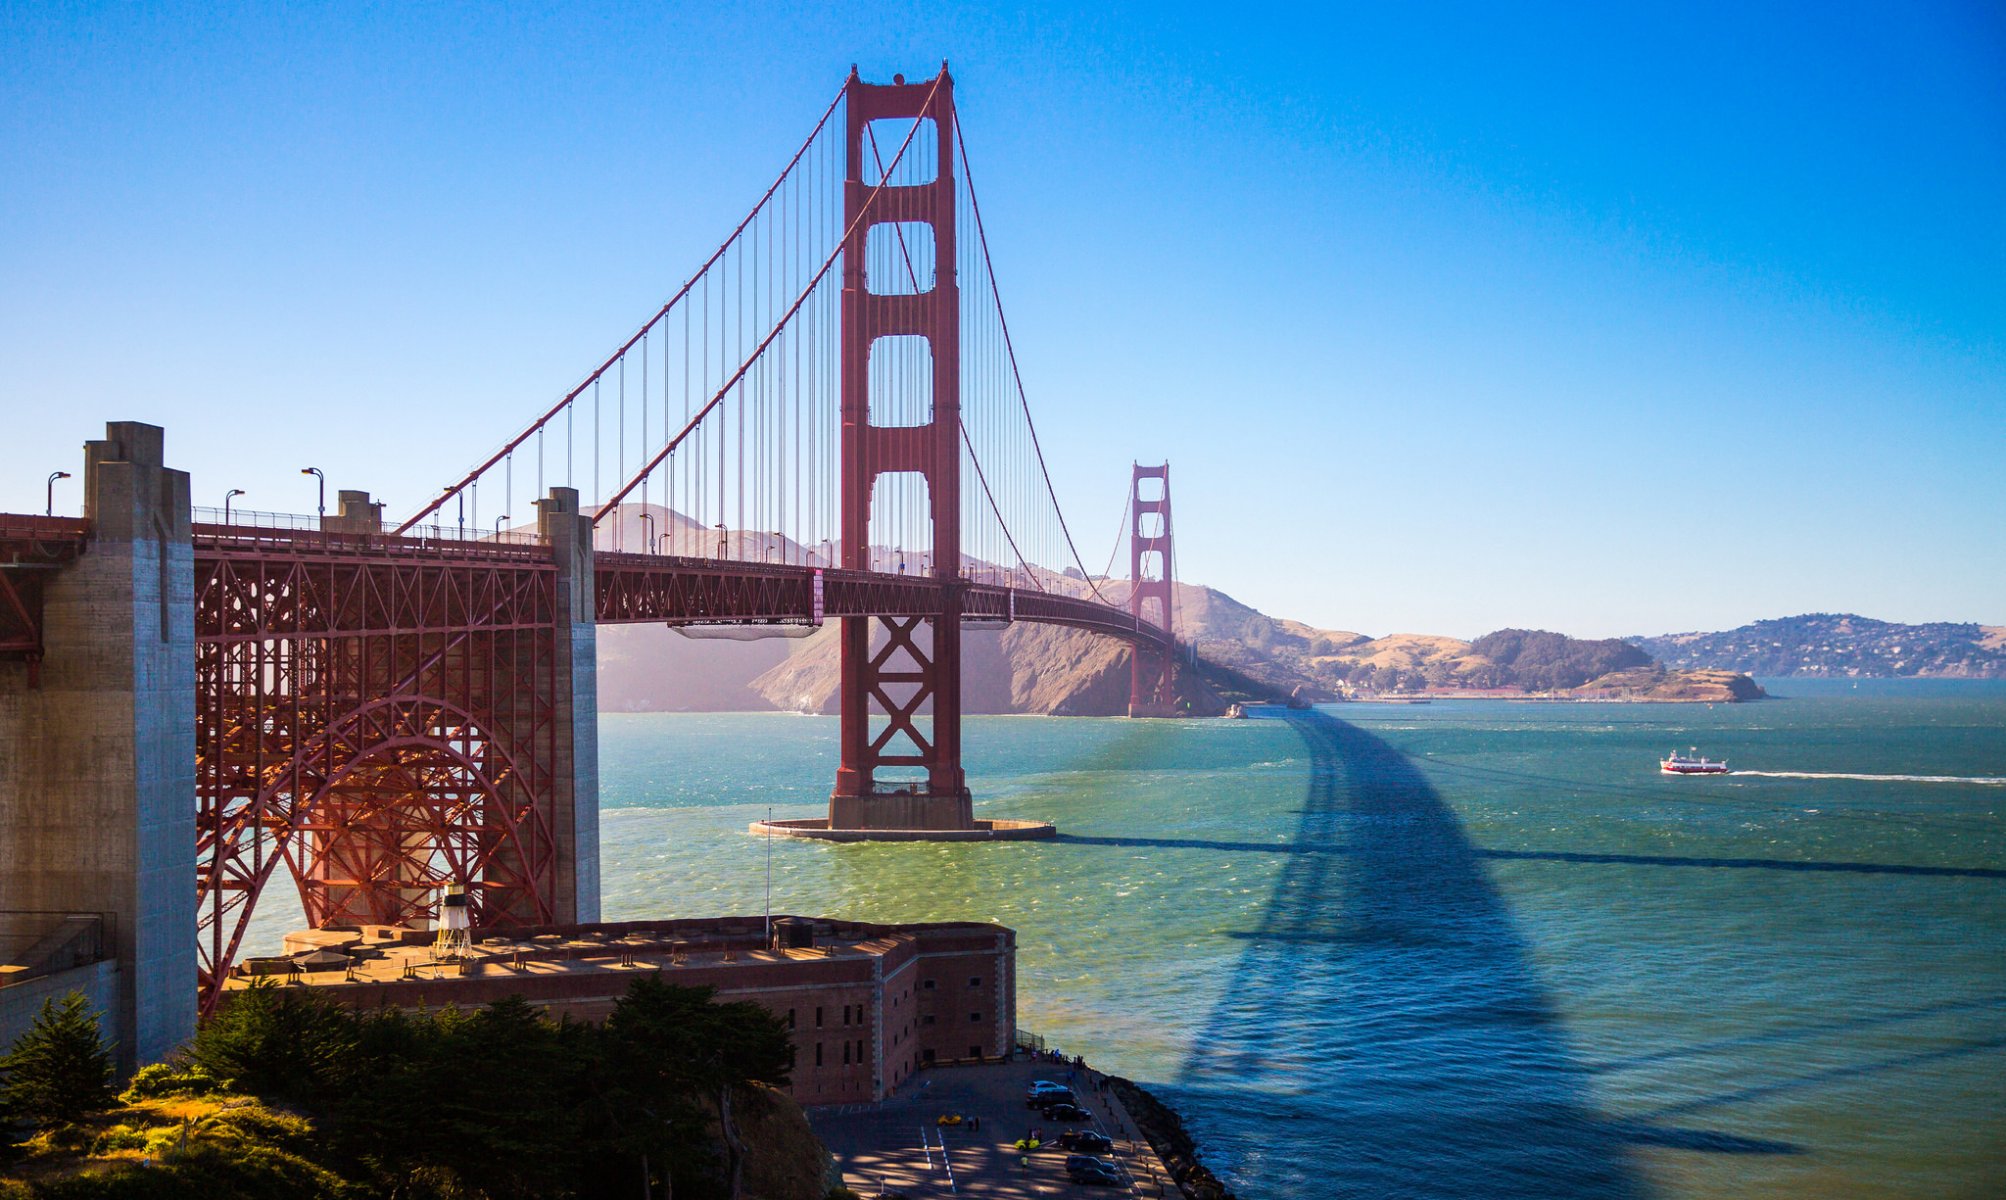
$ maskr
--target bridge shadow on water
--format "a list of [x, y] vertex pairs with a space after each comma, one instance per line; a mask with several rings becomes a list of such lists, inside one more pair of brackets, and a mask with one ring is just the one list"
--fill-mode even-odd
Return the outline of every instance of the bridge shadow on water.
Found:
[[1209, 1020], [1200, 1029], [1179, 1078], [1164, 1090], [1201, 1125], [1230, 1125], [1244, 1150], [1230, 1166], [1248, 1193], [1307, 1196], [1540, 1198], [1643, 1197], [1647, 1189], [1629, 1159], [1629, 1147], [1647, 1143], [1731, 1153], [1793, 1153], [1792, 1146], [1712, 1132], [1611, 1122], [1596, 1114], [1586, 1086], [1593, 1074], [1572, 1055], [1507, 907], [1449, 807], [1410, 761], [1381, 739], [1321, 712], [1287, 715], [1310, 749], [1309, 796], [1273, 894]]

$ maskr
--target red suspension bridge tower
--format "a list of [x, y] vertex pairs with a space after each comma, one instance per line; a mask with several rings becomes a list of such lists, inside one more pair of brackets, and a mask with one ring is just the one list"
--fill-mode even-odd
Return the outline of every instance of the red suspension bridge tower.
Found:
[[[931, 82], [872, 85], [852, 74], [846, 86], [847, 113], [841, 352], [841, 549], [845, 569], [871, 570], [871, 509], [882, 477], [907, 472], [925, 483], [931, 529], [930, 573], [944, 583], [939, 611], [929, 616], [843, 618], [840, 695], [841, 758], [831, 799], [830, 828], [965, 830], [975, 828], [961, 760], [961, 507], [960, 296], [956, 276], [955, 117], [952, 79], [944, 68]], [[874, 402], [872, 358], [897, 338], [920, 338], [930, 367], [930, 406], [919, 423], [893, 423], [891, 405]], [[915, 136], [931, 139], [932, 179], [875, 187], [865, 179], [870, 123], [882, 120], [918, 122]], [[897, 287], [898, 280], [874, 278], [868, 251], [874, 237], [932, 243], [935, 269], [927, 287], [913, 270], [910, 291]], [[921, 724], [921, 710], [931, 707], [931, 727]]]
[[[1130, 613], [1140, 622], [1148, 622], [1174, 635], [1174, 583], [1168, 462], [1156, 467], [1133, 466], [1131, 490], [1131, 576]], [[1130, 717], [1178, 715], [1175, 652], [1152, 651], [1138, 644], [1131, 653]]]

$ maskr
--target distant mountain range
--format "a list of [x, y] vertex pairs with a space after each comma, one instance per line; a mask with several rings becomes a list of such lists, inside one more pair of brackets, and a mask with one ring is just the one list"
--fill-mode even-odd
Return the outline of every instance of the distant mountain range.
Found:
[[1724, 632], [1693, 632], [1624, 639], [1669, 668], [1735, 670], [1757, 676], [2006, 678], [2006, 627], [1962, 623], [1896, 624], [1849, 614], [1818, 613], [1761, 621]]

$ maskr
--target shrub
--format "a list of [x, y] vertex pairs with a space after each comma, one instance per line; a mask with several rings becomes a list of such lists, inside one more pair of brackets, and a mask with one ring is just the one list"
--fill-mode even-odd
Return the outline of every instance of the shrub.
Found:
[[175, 1095], [194, 1096], [210, 1094], [218, 1089], [217, 1081], [198, 1068], [174, 1063], [162, 1062], [147, 1065], [135, 1073], [119, 1099], [126, 1103]]

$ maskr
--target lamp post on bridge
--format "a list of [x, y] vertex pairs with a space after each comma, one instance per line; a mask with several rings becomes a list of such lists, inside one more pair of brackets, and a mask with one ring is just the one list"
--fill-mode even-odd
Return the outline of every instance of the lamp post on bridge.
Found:
[[639, 520], [643, 524], [644, 530], [643, 553], [649, 552], [655, 549], [656, 543], [654, 531], [655, 521], [653, 514], [643, 511], [639, 516]]
[[494, 540], [498, 542], [501, 540], [503, 531], [502, 527], [510, 518], [508, 514], [499, 514], [496, 520]]
[[247, 494], [245, 489], [239, 488], [233, 488], [228, 491], [223, 500], [223, 524], [231, 524], [231, 508], [233, 498]]
[[718, 545], [716, 557], [720, 560], [726, 558], [727, 548], [727, 529], [725, 524], [721, 521], [714, 526], [718, 532]]
[[310, 466], [301, 470], [300, 474], [316, 476], [318, 484], [318, 515], [322, 524], [324, 525], [325, 513], [325, 475], [321, 469]]
[[46, 481], [46, 498], [45, 515], [53, 516], [53, 487], [55, 482], [62, 479], [67, 479], [72, 477], [71, 473], [61, 470], [50, 473]]

